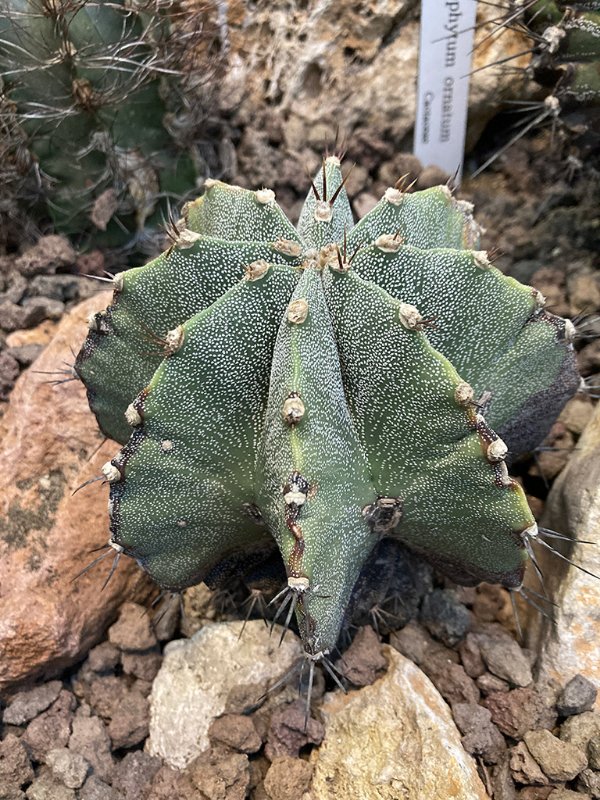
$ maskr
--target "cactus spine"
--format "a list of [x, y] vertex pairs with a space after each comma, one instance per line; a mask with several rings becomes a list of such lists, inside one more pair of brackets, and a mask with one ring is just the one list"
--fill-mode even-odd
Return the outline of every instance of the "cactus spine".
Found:
[[538, 443], [562, 406], [578, 387], [569, 323], [545, 311], [540, 293], [500, 274], [478, 248], [478, 229], [469, 204], [454, 200], [446, 186], [408, 194], [399, 186], [388, 189], [378, 205], [354, 227], [338, 158], [329, 157], [315, 178], [296, 230], [280, 210], [271, 190], [251, 191], [211, 181], [203, 197], [186, 205], [173, 246], [153, 262], [118, 276], [112, 306], [93, 317], [76, 366], [102, 430], [125, 445], [103, 470], [110, 487], [111, 548], [134, 558], [161, 585], [175, 591], [205, 579], [211, 586], [252, 572], [279, 553], [287, 578], [284, 604], [295, 611], [305, 648], [310, 658], [320, 658], [334, 647], [357, 577], [381, 537], [396, 538], [465, 584], [486, 580], [517, 588], [521, 584], [529, 540], [538, 532], [521, 487], [509, 477], [506, 461]]

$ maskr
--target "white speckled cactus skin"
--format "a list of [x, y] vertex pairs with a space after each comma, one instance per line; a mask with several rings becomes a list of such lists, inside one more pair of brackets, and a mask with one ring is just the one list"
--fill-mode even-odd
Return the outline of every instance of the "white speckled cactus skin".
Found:
[[[250, 571], [278, 553], [285, 569], [289, 614], [294, 608], [307, 655], [316, 659], [333, 648], [358, 575], [381, 537], [394, 537], [467, 585], [486, 580], [517, 588], [522, 580], [528, 537], [537, 535], [535, 523], [520, 486], [508, 476], [506, 460], [536, 445], [578, 384], [568, 322], [545, 312], [540, 293], [500, 274], [479, 249], [477, 228], [469, 205], [455, 201], [445, 186], [411, 194], [392, 186], [373, 210], [354, 227], [338, 158], [325, 159], [295, 229], [279, 208], [271, 190], [251, 191], [211, 181], [204, 196], [186, 207], [171, 248], [153, 262], [118, 276], [112, 306], [90, 319], [90, 332], [75, 363], [103, 432], [125, 444], [104, 470], [110, 485], [111, 547], [133, 557], [162, 586], [175, 591], [203, 580], [213, 584]], [[486, 392], [486, 413], [475, 401]]]

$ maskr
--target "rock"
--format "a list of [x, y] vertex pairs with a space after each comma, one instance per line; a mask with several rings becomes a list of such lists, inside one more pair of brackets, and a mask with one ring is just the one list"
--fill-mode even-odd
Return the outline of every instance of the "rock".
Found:
[[469, 704], [457, 703], [452, 706], [452, 713], [458, 728], [463, 735], [462, 740], [463, 747], [471, 754], [481, 756], [486, 764], [496, 764], [500, 762], [506, 751], [506, 744], [502, 735], [498, 729], [491, 721], [491, 713], [485, 708], [477, 704]]
[[59, 301], [44, 297], [26, 297], [21, 304], [24, 310], [23, 327], [32, 327], [47, 319], [52, 320], [60, 320], [65, 311], [64, 303]]
[[449, 647], [456, 645], [465, 635], [470, 625], [470, 615], [467, 609], [457, 600], [456, 596], [452, 590], [436, 589], [424, 598], [421, 609], [420, 620], [430, 633]]
[[113, 670], [119, 662], [120, 658], [120, 654], [117, 648], [109, 642], [105, 641], [90, 650], [88, 657], [88, 664], [91, 670], [97, 673], [108, 672]]
[[517, 797], [520, 800], [547, 800], [554, 787], [551, 786], [528, 786], [519, 790]]
[[476, 637], [471, 633], [467, 633], [465, 637], [460, 643], [458, 647], [458, 651], [460, 655], [461, 662], [466, 672], [471, 678], [476, 679], [484, 674], [486, 669]]
[[565, 406], [560, 415], [559, 420], [566, 427], [568, 431], [577, 436], [580, 436], [592, 417], [594, 410], [594, 405], [590, 397], [580, 394], [576, 394]]
[[109, 628], [108, 635], [109, 642], [122, 650], [129, 651], [144, 651], [156, 645], [157, 640], [152, 628], [150, 616], [144, 607], [135, 603], [127, 602], [121, 607], [118, 620]]
[[198, 792], [194, 787], [188, 774], [171, 768], [165, 765], [160, 768], [154, 777], [145, 800], [198, 800]]
[[57, 235], [42, 236], [35, 245], [27, 250], [15, 260], [15, 267], [22, 274], [28, 277], [39, 274], [50, 274], [55, 273], [57, 269], [64, 269], [75, 265], [77, 256], [69, 241], [65, 237]]
[[141, 751], [135, 751], [126, 755], [115, 767], [112, 782], [113, 788], [120, 792], [125, 800], [146, 800], [147, 794], [154, 777], [162, 765], [159, 760]]
[[162, 666], [154, 682], [151, 698], [150, 738], [146, 747], [150, 754], [162, 757], [170, 766], [182, 769], [209, 745], [208, 732], [211, 722], [225, 711], [228, 696], [233, 687], [259, 683], [266, 686], [280, 678], [303, 653], [298, 639], [290, 635], [278, 647], [278, 635], [269, 636], [269, 631], [261, 620], [251, 620], [246, 625], [242, 638], [238, 639], [243, 623], [238, 621], [211, 625], [203, 628], [189, 640], [176, 640], [165, 647]]
[[507, 754], [498, 766], [492, 769], [491, 779], [492, 789], [492, 797], [496, 800], [516, 800], [516, 792], [514, 783], [510, 769], [509, 758]]
[[47, 752], [51, 749], [65, 746], [69, 740], [76, 701], [72, 693], [66, 690], [61, 690], [57, 699], [48, 709], [31, 721], [21, 739], [28, 747], [34, 760], [41, 762], [45, 760]]
[[600, 734], [600, 713], [594, 712], [586, 712], [569, 718], [561, 725], [560, 732], [560, 739], [585, 750], [590, 740]]
[[570, 271], [567, 277], [567, 286], [572, 316], [583, 313], [592, 309], [600, 307], [600, 281], [596, 273], [585, 267], [582, 269], [574, 269]]
[[121, 659], [124, 673], [146, 681], [153, 681], [159, 670], [162, 660], [162, 655], [158, 649], [146, 652], [138, 652], [132, 653], [124, 652]]
[[557, 700], [556, 707], [559, 715], [564, 717], [571, 716], [592, 710], [596, 700], [597, 694], [597, 690], [595, 686], [581, 674], [577, 674], [569, 681], [560, 695]]
[[65, 786], [59, 782], [50, 774], [43, 774], [36, 778], [26, 791], [26, 798], [29, 800], [76, 800], [76, 795], [74, 790]]
[[[559, 603], [553, 614], [554, 621], [532, 617], [528, 626], [531, 643], [539, 652], [537, 667], [541, 681], [555, 680], [562, 686], [576, 673], [595, 680], [599, 677], [597, 643], [600, 639], [600, 580], [570, 566], [544, 548], [537, 547], [541, 568], [547, 577], [546, 588], [552, 601]], [[570, 458], [567, 466], [555, 483], [549, 495], [541, 525], [547, 528], [572, 537], [595, 542], [596, 546], [576, 542], [565, 551], [560, 541], [549, 539], [550, 544], [593, 573], [600, 576], [600, 406], [596, 406], [594, 413]]]
[[123, 800], [123, 796], [109, 785], [94, 775], [90, 775], [80, 791], [80, 800]]
[[351, 683], [356, 686], [364, 686], [373, 683], [387, 667], [387, 663], [383, 655], [381, 643], [373, 628], [369, 626], [363, 626], [358, 631], [350, 646], [335, 664], [340, 673]]
[[83, 756], [91, 765], [95, 774], [101, 779], [111, 783], [114, 768], [114, 762], [111, 754], [110, 739], [106, 727], [100, 718], [93, 716], [78, 716], [73, 720], [72, 731], [69, 741], [69, 749]]
[[67, 748], [57, 748], [49, 751], [46, 757], [46, 762], [50, 768], [54, 777], [68, 787], [74, 789], [80, 788], [83, 784], [89, 771], [90, 766], [86, 759], [78, 753], [73, 752]]
[[298, 800], [309, 787], [313, 771], [312, 765], [301, 759], [284, 756], [274, 760], [267, 773], [264, 780], [264, 788], [269, 800]]
[[475, 683], [467, 674], [461, 665], [453, 662], [446, 654], [439, 652], [428, 652], [420, 666], [445, 700], [451, 705], [455, 703], [478, 703], [480, 694]]
[[542, 771], [528, 749], [524, 742], [520, 742], [510, 750], [510, 768], [514, 779], [517, 783], [528, 784], [538, 784], [542, 785], [550, 783], [547, 777]]
[[589, 767], [595, 770], [600, 770], [600, 733], [590, 739], [587, 750]]
[[20, 369], [18, 361], [5, 350], [0, 353], [0, 400], [4, 400], [8, 399], [9, 394], [13, 387], [14, 383], [19, 375]]
[[[28, 370], [22, 375], [12, 393], [9, 408], [0, 421], [0, 586], [0, 691], [26, 679], [58, 672], [78, 659], [99, 640], [126, 594], [145, 599], [150, 585], [133, 562], [122, 558], [115, 575], [102, 594], [99, 590], [110, 566], [107, 560], [73, 583], [73, 578], [92, 558], [90, 550], [107, 541], [106, 491], [97, 483], [71, 496], [74, 488], [100, 472], [100, 466], [112, 457], [119, 446], [108, 441], [99, 448], [102, 438], [86, 400], [84, 388], [77, 380], [54, 388], [42, 380], [46, 378]], [[76, 347], [85, 336], [87, 315], [106, 304], [109, 298], [105, 293], [81, 305], [61, 321], [56, 336], [36, 362], [36, 370], [50, 371], [65, 367], [61, 361], [72, 362], [71, 346]]]
[[580, 791], [588, 793], [595, 800], [600, 799], [600, 773], [590, 769], [584, 769], [580, 775], [577, 782], [577, 787]]
[[565, 782], [574, 779], [587, 765], [587, 757], [583, 750], [572, 744], [562, 741], [546, 730], [527, 731], [524, 736], [524, 741], [532, 755], [550, 781]]
[[112, 717], [108, 726], [108, 733], [112, 742], [113, 749], [132, 747], [141, 742], [147, 737], [149, 729], [149, 704], [147, 698], [135, 687], [125, 693], [118, 707], [113, 710]]
[[[344, 119], [343, 130], [350, 157], [368, 171], [390, 157], [412, 130], [415, 118], [418, 29], [414, 2], [407, 0], [357, 7], [354, 3], [326, 1], [317, 7], [305, 6], [256, 8], [249, 1], [229, 5], [222, 23], [227, 43], [227, 57], [218, 99], [219, 110], [245, 131], [237, 154], [240, 172], [249, 185], [276, 185], [279, 176], [272, 150], [283, 143], [286, 150], [297, 155], [296, 173], [303, 174], [307, 146], [321, 154], [327, 146], [336, 148], [334, 119]], [[527, 81], [485, 69], [474, 73], [471, 80], [470, 133], [477, 137], [504, 97], [527, 97]], [[518, 32], [506, 31], [502, 37], [488, 39], [483, 49], [475, 45], [475, 68], [530, 47]], [[485, 19], [492, 19], [497, 10], [481, 5], [475, 42], [483, 37]], [[525, 67], [529, 56], [519, 56], [510, 64]]]
[[193, 784], [201, 793], [201, 797], [206, 797], [210, 800], [242, 800], [246, 799], [249, 782], [248, 756], [234, 753], [223, 755], [220, 751], [208, 750], [195, 759], [189, 767], [188, 772]]
[[50, 706], [57, 698], [62, 688], [62, 681], [52, 681], [30, 689], [19, 692], [11, 699], [3, 714], [3, 724], [24, 725]]
[[484, 695], [487, 695], [498, 692], [507, 692], [510, 690], [510, 686], [507, 682], [487, 672], [478, 677], [476, 681], [476, 685]]
[[25, 327], [25, 321], [26, 313], [23, 307], [9, 300], [4, 300], [0, 302], [0, 317], [2, 330], [9, 332], [15, 331]]
[[19, 738], [9, 732], [0, 743], [0, 790], [5, 789], [13, 789], [18, 790], [22, 786], [30, 782], [34, 776], [34, 772], [32, 768], [27, 750]]
[[552, 791], [548, 796], [548, 800], [589, 800], [589, 795], [585, 795], [580, 792], [576, 792], [565, 788], [557, 788]]
[[448, 708], [425, 675], [409, 661], [391, 647], [385, 647], [389, 667], [385, 675], [374, 684], [344, 695], [339, 692], [327, 693], [322, 709], [327, 735], [321, 747], [312, 751], [310, 759], [314, 772], [310, 793], [313, 800], [363, 797], [371, 798], [375, 786], [378, 800], [395, 800], [400, 797], [430, 800], [449, 796], [450, 786], [454, 800], [484, 800], [487, 795], [470, 758], [463, 749]]
[[544, 700], [533, 687], [528, 687], [505, 692], [495, 692], [488, 695], [483, 701], [483, 705], [490, 710], [493, 721], [502, 733], [515, 739], [520, 739], [527, 730], [538, 724], [540, 717], [544, 710]]
[[600, 371], [600, 340], [596, 339], [581, 349], [577, 355], [577, 362], [580, 373], [585, 377], [591, 375]]
[[434, 165], [428, 165], [423, 168], [418, 178], [417, 185], [418, 190], [423, 190], [434, 186], [446, 184], [451, 177], [449, 174], [442, 169]]
[[285, 756], [298, 757], [301, 748], [308, 744], [320, 744], [324, 738], [325, 730], [321, 722], [311, 717], [306, 721], [306, 705], [304, 700], [300, 699], [290, 703], [285, 703], [275, 710], [271, 717], [270, 725], [267, 736], [267, 743], [264, 754], [272, 761], [278, 757]]
[[427, 652], [431, 649], [435, 649], [435, 644], [432, 638], [422, 626], [415, 622], [410, 622], [400, 630], [392, 632], [390, 636], [390, 645], [400, 652], [404, 656], [417, 664], [421, 664], [425, 658]]
[[16, 330], [7, 337], [6, 342], [8, 348], [13, 348], [25, 346], [36, 345], [44, 347], [52, 340], [58, 327], [57, 323], [47, 320], [35, 328], [27, 330]]
[[32, 343], [19, 346], [9, 347], [6, 351], [6, 353], [16, 360], [21, 367], [26, 367], [31, 365], [39, 355], [43, 349], [43, 345]]
[[250, 717], [237, 714], [227, 714], [214, 720], [211, 725], [208, 732], [209, 738], [216, 742], [224, 744], [239, 752], [248, 754], [256, 752], [262, 747], [262, 741]]
[[357, 218], [360, 219], [372, 210], [379, 200], [379, 198], [370, 192], [362, 192], [353, 199], [352, 206]]
[[504, 680], [514, 687], [525, 687], [532, 683], [533, 678], [529, 661], [516, 641], [509, 635], [498, 636], [494, 635], [477, 634], [477, 639], [483, 659], [491, 673]]

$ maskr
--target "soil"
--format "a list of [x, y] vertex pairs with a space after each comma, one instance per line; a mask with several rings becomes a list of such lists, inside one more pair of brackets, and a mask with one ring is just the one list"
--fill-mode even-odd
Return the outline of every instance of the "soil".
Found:
[[[119, 639], [119, 621], [83, 663], [38, 687], [15, 706], [9, 697], [0, 732], [0, 788], [6, 782], [5, 798], [110, 798], [114, 800], [171, 797], [269, 798], [279, 769], [291, 798], [300, 796], [311, 778], [306, 756], [323, 738], [318, 699], [325, 689], [336, 690], [329, 675], [319, 673], [315, 682], [312, 718], [305, 731], [303, 710], [286, 696], [260, 716], [228, 714], [211, 727], [212, 748], [180, 775], [143, 751], [148, 729], [148, 696], [167, 641], [189, 635], [208, 620], [240, 618], [245, 613], [235, 592], [197, 597], [192, 589], [182, 604], [187, 614], [182, 618], [178, 603], [169, 607], [156, 628], [132, 654], [131, 641]], [[518, 644], [512, 608], [507, 591], [487, 585], [465, 590], [424, 568], [419, 586], [412, 589], [416, 601], [399, 610], [372, 605], [345, 638], [350, 645], [338, 666], [348, 685], [361, 687], [378, 679], [386, 665], [380, 645], [386, 641], [420, 666], [451, 706], [466, 750], [472, 754], [491, 797], [543, 800], [559, 787], [566, 792], [555, 797], [596, 797], [598, 772], [573, 765], [573, 753], [554, 753], [543, 731], [560, 732], [569, 720], [589, 711], [596, 689], [582, 677], [573, 685], [542, 692], [532, 681], [530, 653]], [[600, 230], [597, 213], [600, 190], [600, 165], [566, 129], [538, 131], [521, 140], [479, 177], [465, 180], [458, 196], [475, 202], [478, 221], [487, 229], [481, 246], [495, 253], [495, 265], [521, 281], [535, 285], [547, 296], [550, 310], [577, 320], [578, 363], [589, 387], [600, 385], [600, 322]], [[65, 240], [42, 237], [34, 257], [10, 252], [0, 258], [0, 415], [19, 373], [32, 365], [50, 337], [56, 320], [73, 305], [94, 291], [96, 282], [81, 276], [103, 277], [103, 253], [75, 254]], [[593, 389], [575, 396], [535, 456], [512, 467], [524, 486], [536, 517], [542, 513], [547, 492], [574, 449], [596, 401]], [[381, 188], [386, 170], [399, 167], [402, 158], [391, 164], [361, 168], [362, 183], [351, 192], [356, 207], [364, 206]], [[491, 129], [479, 145], [479, 162], [496, 147], [502, 136]], [[439, 176], [418, 168], [411, 156], [404, 157], [423, 188]], [[300, 198], [292, 187], [284, 197], [290, 210], [297, 209]], [[60, 365], [50, 380], [70, 379], [70, 365]], [[589, 754], [596, 759], [600, 744], [589, 727]], [[36, 327], [46, 320], [47, 332]], [[229, 787], [219, 795], [215, 786]]]

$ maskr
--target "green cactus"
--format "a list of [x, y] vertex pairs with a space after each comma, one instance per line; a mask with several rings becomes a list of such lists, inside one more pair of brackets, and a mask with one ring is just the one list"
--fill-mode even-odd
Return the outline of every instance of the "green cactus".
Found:
[[270, 189], [252, 191], [211, 181], [204, 196], [186, 206], [168, 251], [147, 265], [116, 276], [112, 306], [90, 318], [90, 331], [75, 363], [102, 431], [125, 445], [102, 470], [110, 486], [110, 552], [132, 556], [162, 586], [175, 591], [204, 580], [211, 584], [255, 569], [279, 551], [288, 577], [283, 607], [295, 612], [306, 652], [313, 661], [334, 648], [355, 583], [377, 542], [386, 536], [402, 542], [466, 585], [488, 580], [514, 588], [521, 584], [530, 540], [538, 532], [521, 487], [509, 477], [505, 460], [536, 445], [579, 384], [571, 343], [573, 324], [546, 312], [539, 292], [502, 275], [478, 248], [478, 233], [470, 204], [455, 200], [446, 186], [409, 194], [394, 186], [354, 228], [338, 158], [329, 157], [314, 181], [296, 230], [280, 210]]
[[183, 10], [171, 0], [96, 2], [85, 0], [0, 0], [0, 65], [4, 76], [0, 107], [10, 111], [27, 141], [42, 193], [40, 215], [49, 214], [58, 231], [81, 237], [86, 234], [91, 243], [112, 246], [142, 242], [164, 218], [169, 198], [176, 201], [195, 188], [199, 157], [189, 145], [190, 133], [197, 133], [198, 124], [190, 105], [184, 107], [185, 82], [180, 79], [183, 68], [197, 76], [192, 59], [198, 61], [203, 34], [201, 15], [190, 15], [177, 31], [170, 30], [174, 20]]

